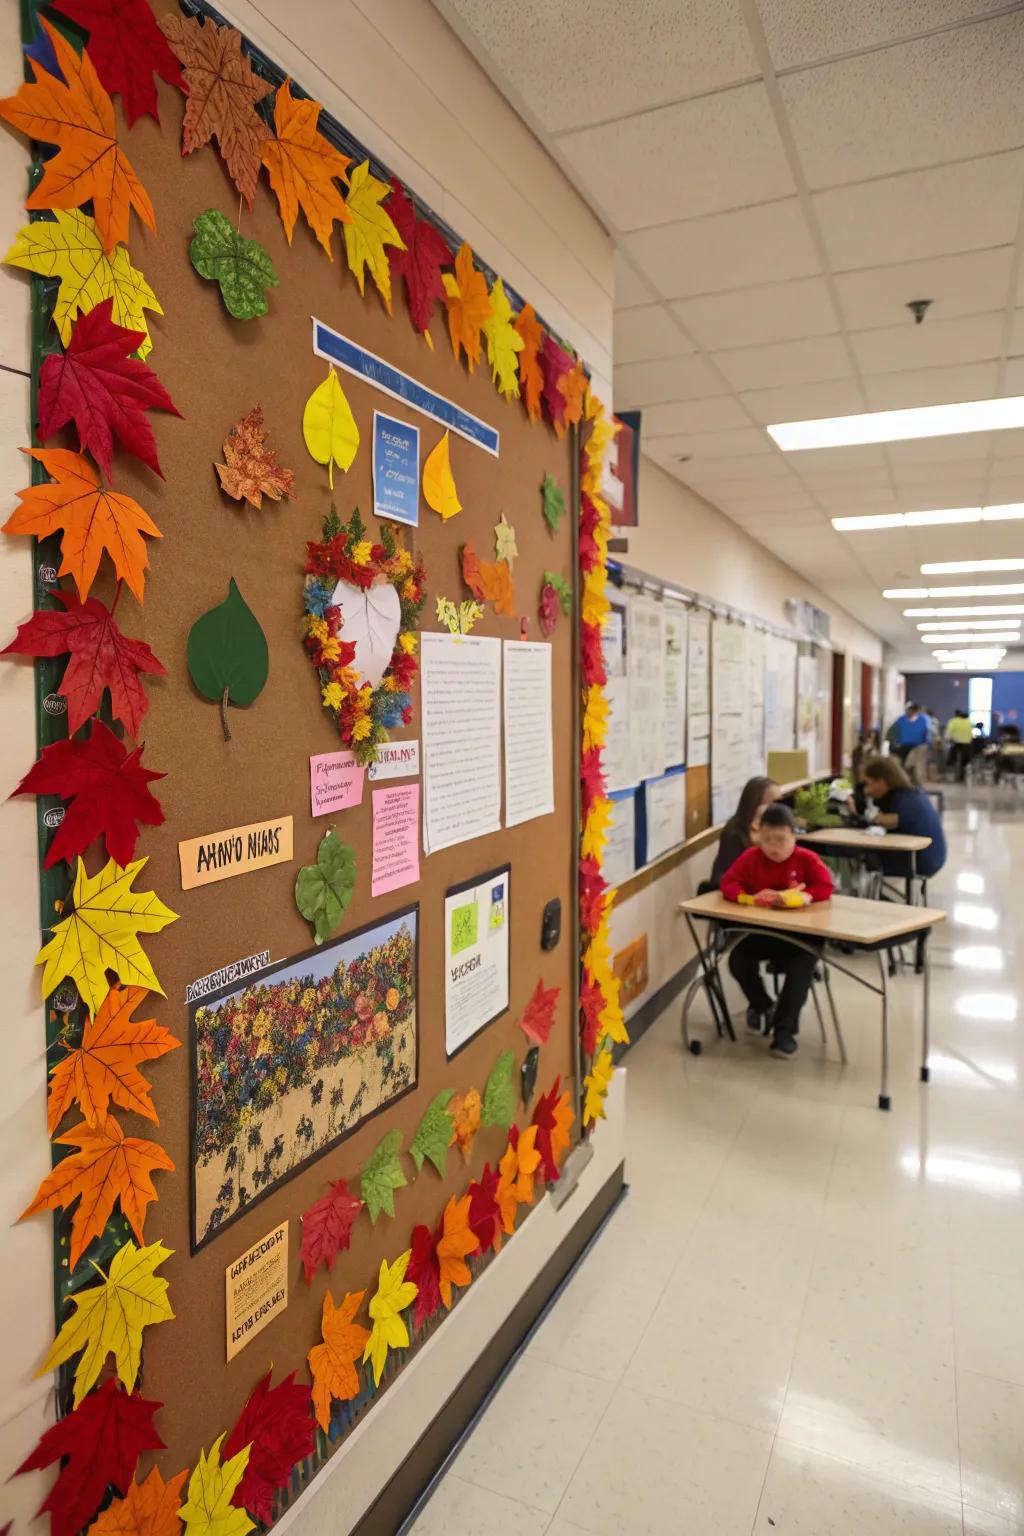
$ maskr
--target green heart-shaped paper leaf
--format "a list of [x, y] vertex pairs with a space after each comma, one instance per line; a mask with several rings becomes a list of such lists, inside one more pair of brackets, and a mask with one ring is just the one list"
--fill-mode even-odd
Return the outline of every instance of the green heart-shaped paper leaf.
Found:
[[194, 220], [194, 234], [188, 249], [193, 268], [203, 277], [219, 284], [223, 301], [230, 314], [239, 319], [251, 319], [267, 313], [266, 289], [278, 284], [279, 279], [269, 255], [258, 242], [243, 237], [219, 210], [209, 209]]
[[481, 1121], [482, 1125], [509, 1128], [515, 1120], [516, 1104], [513, 1083], [514, 1052], [510, 1049], [502, 1053], [489, 1074], [484, 1092]]
[[333, 828], [326, 833], [319, 846], [316, 863], [300, 869], [295, 886], [295, 898], [299, 912], [314, 925], [315, 942], [320, 945], [335, 931], [352, 897], [356, 879], [355, 854], [350, 846], [341, 842]]
[[381, 1211], [394, 1218], [394, 1191], [408, 1183], [401, 1166], [399, 1155], [402, 1139], [401, 1129], [395, 1129], [386, 1135], [363, 1167], [360, 1178], [360, 1195], [374, 1224]]
[[447, 1105], [453, 1094], [454, 1089], [444, 1089], [432, 1100], [419, 1125], [409, 1149], [417, 1168], [417, 1172], [421, 1171], [424, 1160], [429, 1160], [441, 1176], [445, 1176], [448, 1151], [454, 1131], [454, 1119], [447, 1110]]
[[265, 686], [269, 670], [268, 649], [265, 633], [231, 578], [226, 600], [195, 620], [187, 638], [187, 666], [196, 688], [205, 698], [221, 704], [225, 738], [229, 738], [226, 709], [229, 703], [242, 708], [251, 704]]
[[564, 496], [562, 491], [550, 473], [546, 473], [541, 487], [543, 515], [552, 533], [557, 533], [560, 521], [566, 510]]

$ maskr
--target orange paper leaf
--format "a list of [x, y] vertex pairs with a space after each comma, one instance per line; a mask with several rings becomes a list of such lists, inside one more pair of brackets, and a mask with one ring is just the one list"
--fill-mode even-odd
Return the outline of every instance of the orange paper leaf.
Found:
[[267, 168], [271, 186], [277, 197], [280, 215], [289, 244], [300, 207], [311, 229], [332, 260], [331, 238], [335, 222], [349, 222], [351, 217], [336, 182], [338, 178], [347, 183], [350, 158], [339, 152], [316, 128], [321, 105], [313, 100], [297, 100], [291, 95], [290, 81], [286, 79], [278, 90], [275, 100], [276, 137], [262, 144], [262, 162]]
[[455, 358], [459, 359], [461, 350], [465, 350], [469, 370], [473, 371], [481, 355], [481, 328], [491, 315], [491, 303], [485, 276], [474, 267], [472, 249], [464, 241], [455, 258], [455, 275], [445, 272], [442, 276], [444, 286], [450, 338]]
[[496, 1199], [501, 1215], [503, 1230], [508, 1234], [514, 1233], [516, 1211], [519, 1204], [533, 1204], [536, 1173], [542, 1158], [536, 1147], [537, 1125], [531, 1124], [521, 1133], [514, 1126], [510, 1133], [508, 1145], [499, 1165], [499, 1181], [496, 1193]]
[[94, 219], [105, 250], [109, 255], [119, 243], [128, 242], [131, 208], [151, 230], [156, 228], [152, 204], [130, 162], [117, 145], [114, 111], [110, 98], [100, 82], [87, 52], [79, 55], [54, 26], [40, 15], [39, 21], [49, 37], [63, 81], [31, 59], [33, 83], [23, 83], [16, 95], [0, 100], [0, 116], [28, 137], [56, 145], [59, 152], [44, 162], [42, 180], [25, 202], [28, 209], [74, 209], [92, 201]]
[[158, 1117], [151, 1100], [151, 1085], [138, 1069], [140, 1062], [156, 1059], [179, 1046], [180, 1042], [154, 1020], [132, 1020], [131, 1015], [147, 995], [146, 988], [113, 984], [95, 1018], [86, 1018], [81, 1044], [59, 1061], [49, 1079], [48, 1130], [51, 1137], [72, 1103], [77, 1103], [86, 1121], [94, 1125], [103, 1122], [110, 1099], [121, 1108], [129, 1110], [158, 1123]]
[[370, 1335], [370, 1331], [353, 1321], [363, 1302], [365, 1291], [346, 1294], [341, 1304], [336, 1306], [329, 1291], [324, 1294], [322, 1314], [322, 1343], [313, 1346], [307, 1357], [313, 1379], [312, 1397], [317, 1421], [325, 1432], [330, 1424], [332, 1400], [348, 1401], [358, 1393], [361, 1384], [354, 1363], [361, 1358]]
[[539, 355], [544, 335], [543, 328], [537, 320], [533, 306], [527, 303], [514, 322], [514, 328], [523, 340], [523, 347], [518, 356], [519, 377], [521, 393], [530, 421], [536, 421], [540, 418], [544, 379], [539, 362]]
[[222, 490], [236, 500], [247, 502], [258, 510], [264, 494], [278, 502], [284, 494], [290, 496], [294, 487], [294, 474], [281, 467], [275, 451], [265, 446], [266, 433], [262, 408], [258, 404], [231, 428], [224, 442], [224, 452], [227, 464], [215, 464]]
[[177, 1511], [182, 1501], [181, 1491], [188, 1474], [188, 1468], [165, 1483], [159, 1469], [154, 1466], [143, 1483], [132, 1482], [124, 1498], [115, 1498], [89, 1528], [89, 1536], [180, 1536], [181, 1526]]
[[73, 1216], [70, 1247], [70, 1266], [73, 1271], [89, 1242], [103, 1230], [117, 1200], [140, 1246], [144, 1241], [144, 1222], [148, 1204], [157, 1198], [151, 1176], [154, 1170], [174, 1171], [174, 1164], [163, 1149], [153, 1142], [125, 1136], [118, 1122], [108, 1115], [94, 1127], [84, 1121], [55, 1139], [57, 1143], [79, 1149], [63, 1159], [43, 1180], [32, 1203], [23, 1211], [21, 1219], [39, 1211], [70, 1207], [77, 1199], [78, 1205]]
[[491, 602], [496, 613], [515, 617], [515, 596], [510, 568], [504, 561], [491, 563], [482, 562], [480, 568], [485, 598]]
[[457, 1145], [468, 1163], [475, 1136], [480, 1127], [482, 1104], [479, 1092], [474, 1087], [463, 1094], [456, 1095], [449, 1101], [448, 1112], [452, 1118], [454, 1129], [449, 1145]]
[[469, 1227], [471, 1197], [468, 1193], [462, 1199], [450, 1198], [444, 1210], [442, 1229], [436, 1244], [436, 1252], [439, 1263], [439, 1288], [445, 1307], [450, 1309], [452, 1302], [452, 1287], [469, 1285], [472, 1277], [464, 1256], [476, 1251], [479, 1246], [477, 1236]]
[[557, 387], [565, 401], [562, 430], [557, 435], [564, 435], [565, 424], [578, 424], [582, 418], [584, 393], [587, 386], [587, 377], [580, 362], [576, 361], [572, 368], [558, 381]]

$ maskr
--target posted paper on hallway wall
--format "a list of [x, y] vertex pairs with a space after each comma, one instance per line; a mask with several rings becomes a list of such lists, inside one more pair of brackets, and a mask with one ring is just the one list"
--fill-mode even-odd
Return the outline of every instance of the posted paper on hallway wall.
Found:
[[444, 929], [445, 935], [445, 1011], [446, 1053], [450, 1059], [475, 1034], [507, 1010], [509, 1003], [510, 866], [505, 866], [469, 883], [451, 888], [445, 895]]
[[424, 852], [429, 853], [500, 830], [501, 799], [501, 642], [498, 638], [423, 632], [421, 636], [421, 706], [424, 808], [423, 827]]
[[419, 784], [413, 784], [374, 790], [372, 794], [373, 810], [373, 837], [371, 894], [375, 897], [417, 882], [419, 878]]
[[544, 642], [505, 641], [504, 646], [505, 817], [505, 823], [509, 827], [554, 812], [552, 726], [552, 675], [551, 644]]

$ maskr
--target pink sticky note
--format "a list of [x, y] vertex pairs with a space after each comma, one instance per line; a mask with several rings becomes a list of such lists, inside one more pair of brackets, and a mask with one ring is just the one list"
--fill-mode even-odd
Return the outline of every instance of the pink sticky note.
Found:
[[371, 892], [375, 897], [419, 881], [419, 784], [412, 784], [373, 790], [373, 846]]
[[356, 764], [354, 755], [350, 750], [310, 756], [311, 811], [315, 817], [358, 805], [362, 802], [365, 768]]

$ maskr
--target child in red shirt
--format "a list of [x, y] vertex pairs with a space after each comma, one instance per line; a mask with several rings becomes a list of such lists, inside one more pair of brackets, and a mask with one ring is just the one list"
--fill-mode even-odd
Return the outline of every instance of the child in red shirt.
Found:
[[[810, 850], [797, 848], [793, 815], [785, 805], [773, 804], [763, 812], [756, 845], [746, 850], [723, 876], [720, 889], [726, 899], [748, 905], [784, 907], [801, 906], [830, 899], [833, 889], [832, 875], [819, 857]], [[773, 1029], [772, 1054], [785, 1058], [795, 1055], [799, 1016], [808, 995], [818, 957], [767, 934], [747, 937], [731, 952], [729, 964], [748, 1001], [748, 1026], [763, 1033], [770, 1016]], [[761, 978], [761, 963], [768, 962], [786, 977], [778, 1002], [773, 1005]]]

